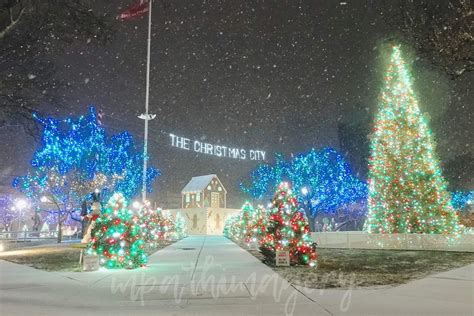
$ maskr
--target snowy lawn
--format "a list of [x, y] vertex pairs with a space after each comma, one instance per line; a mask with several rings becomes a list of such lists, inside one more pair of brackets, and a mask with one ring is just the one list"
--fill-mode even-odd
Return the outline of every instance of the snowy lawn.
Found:
[[[431, 274], [442, 272], [474, 263], [474, 253], [430, 251], [405, 251], [381, 250], [340, 249], [318, 248], [318, 269], [310, 268], [305, 266], [275, 267], [273, 263], [264, 262], [277, 272], [288, 281], [293, 284], [304, 286], [310, 288], [340, 288], [394, 285], [402, 284], [412, 280], [423, 278]], [[258, 251], [248, 251], [263, 262], [264, 257]], [[245, 249], [245, 245], [239, 245]]]
[[[80, 249], [75, 248], [71, 248], [64, 244], [60, 244], [56, 246], [50, 246], [52, 245], [27, 248], [17, 249], [0, 253], [0, 259], [29, 266], [38, 269], [50, 271], [57, 271], [78, 272], [82, 271], [82, 266], [79, 262], [80, 253]], [[167, 242], [165, 243], [161, 243], [159, 247], [148, 252], [149, 255], [173, 243], [174, 242]]]

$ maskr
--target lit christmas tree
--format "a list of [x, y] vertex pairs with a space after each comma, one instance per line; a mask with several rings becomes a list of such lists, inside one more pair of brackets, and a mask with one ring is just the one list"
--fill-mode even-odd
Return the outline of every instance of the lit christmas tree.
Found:
[[142, 237], [143, 233], [139, 223], [139, 219], [131, 210], [127, 209], [125, 200], [122, 194], [115, 193], [111, 198], [106, 209], [103, 214], [97, 218], [92, 229], [92, 238], [88, 245], [87, 253], [91, 254], [96, 252], [100, 259], [100, 264], [108, 268], [127, 268], [129, 269], [144, 266], [147, 261], [147, 256], [144, 249], [145, 243]]
[[259, 205], [255, 210], [249, 202], [246, 202], [241, 209], [240, 216], [239, 215], [240, 224], [238, 228], [239, 233], [239, 237], [242, 242], [249, 244], [253, 242], [257, 242], [259, 243], [264, 236], [266, 230], [266, 226], [268, 222], [268, 217], [266, 211], [262, 205]]
[[264, 237], [266, 232], [266, 228], [268, 221], [268, 213], [262, 205], [258, 205], [258, 207], [253, 211], [253, 216], [249, 225], [250, 234], [248, 237], [249, 242], [256, 242], [260, 243]]
[[186, 231], [187, 229], [186, 221], [184, 217], [181, 213], [178, 212], [174, 220], [174, 226], [173, 239], [178, 240], [186, 237], [187, 235]]
[[309, 224], [303, 213], [298, 208], [298, 204], [289, 187], [288, 183], [283, 182], [279, 186], [272, 201], [273, 208], [270, 212], [265, 236], [262, 240], [261, 251], [269, 260], [273, 260], [276, 251], [281, 250], [289, 250], [290, 264], [301, 264], [313, 267], [317, 265], [317, 254], [309, 233]]
[[223, 231], [224, 236], [225, 236], [230, 239], [237, 240], [235, 241], [240, 241], [241, 235], [241, 214], [239, 211], [239, 213], [231, 215], [226, 219], [225, 224]]
[[239, 213], [233, 215], [227, 218], [224, 228], [224, 235], [229, 238], [239, 242], [243, 242], [249, 244], [255, 242], [259, 243], [264, 238], [268, 221], [268, 214], [263, 206], [259, 205], [255, 210], [249, 202], [246, 202], [242, 207]]
[[248, 202], [244, 202], [246, 203], [242, 206], [240, 213], [240, 220], [241, 218], [240, 227], [240, 235], [241, 240], [245, 243], [249, 243], [253, 238], [253, 226], [252, 228], [254, 213], [254, 209], [252, 205]]
[[418, 105], [417, 99], [412, 87], [412, 79], [407, 66], [402, 58], [400, 46], [393, 46], [389, 65], [384, 78], [385, 84], [380, 96], [379, 109], [371, 136], [371, 156], [369, 160], [369, 189], [368, 206], [369, 212], [365, 227], [369, 233], [440, 233], [447, 234], [460, 232], [461, 228], [459, 224], [458, 217], [451, 205], [450, 196], [446, 189], [447, 185], [441, 174], [438, 160], [435, 154], [435, 146], [426, 120]]
[[186, 237], [186, 219], [178, 212], [174, 220], [168, 211], [164, 211], [160, 208], [153, 210], [148, 203], [138, 211], [139, 222], [142, 232], [142, 236], [148, 247], [152, 249], [158, 247], [160, 243], [168, 242], [174, 240], [178, 240]]
[[169, 240], [171, 237], [171, 235], [174, 231], [174, 224], [169, 217], [165, 216], [160, 208], [154, 210], [148, 205], [146, 205], [140, 209], [138, 213], [139, 221], [142, 232], [142, 237], [146, 243], [150, 248], [155, 248], [162, 242]]

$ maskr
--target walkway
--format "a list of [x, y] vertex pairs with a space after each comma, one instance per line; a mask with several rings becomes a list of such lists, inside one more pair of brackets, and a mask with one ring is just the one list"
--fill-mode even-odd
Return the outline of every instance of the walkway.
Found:
[[211, 236], [189, 237], [155, 253], [151, 258], [148, 268], [128, 271], [102, 271], [83, 273], [54, 273], [41, 271], [0, 260], [0, 315], [44, 314], [49, 315], [90, 315], [94, 314], [127, 315], [157, 314], [162, 315], [280, 315], [288, 314], [301, 315], [405, 314], [409, 313], [437, 315], [455, 314], [466, 315], [474, 313], [474, 265], [455, 270], [394, 288], [362, 290], [311, 290], [293, 287], [247, 252], [223, 237]]

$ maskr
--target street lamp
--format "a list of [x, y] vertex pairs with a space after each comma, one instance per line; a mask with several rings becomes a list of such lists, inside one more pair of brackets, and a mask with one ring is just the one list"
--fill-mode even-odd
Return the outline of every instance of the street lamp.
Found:
[[22, 199], [18, 199], [15, 203], [15, 205], [19, 210], [20, 208], [20, 211], [25, 208], [26, 208], [28, 204], [26, 200]]
[[46, 196], [42, 196], [40, 199], [41, 202], [44, 203], [48, 202], [49, 201], [47, 197]]
[[19, 210], [18, 226], [17, 233], [17, 240], [18, 242], [22, 219], [23, 215], [23, 210], [28, 206], [28, 202], [26, 200], [22, 199], [18, 199], [15, 203], [16, 208]]
[[142, 205], [141, 204], [139, 201], [134, 201], [132, 204], [132, 206], [133, 208], [138, 210], [139, 209], [140, 209]]

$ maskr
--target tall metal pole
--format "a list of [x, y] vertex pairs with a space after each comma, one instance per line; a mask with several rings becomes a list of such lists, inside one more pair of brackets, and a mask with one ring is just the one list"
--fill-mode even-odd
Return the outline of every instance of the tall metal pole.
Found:
[[150, 78], [150, 68], [151, 36], [152, 14], [152, 0], [149, 0], [148, 25], [147, 53], [147, 59], [146, 82], [146, 92], [145, 109], [145, 113], [138, 117], [145, 120], [144, 135], [144, 146], [143, 169], [143, 178], [142, 197], [142, 201], [145, 202], [146, 200], [146, 188], [147, 178], [146, 180], [147, 172], [147, 162], [148, 156], [147, 152], [148, 134], [148, 121], [153, 119], [156, 115], [149, 115], [149, 100]]

